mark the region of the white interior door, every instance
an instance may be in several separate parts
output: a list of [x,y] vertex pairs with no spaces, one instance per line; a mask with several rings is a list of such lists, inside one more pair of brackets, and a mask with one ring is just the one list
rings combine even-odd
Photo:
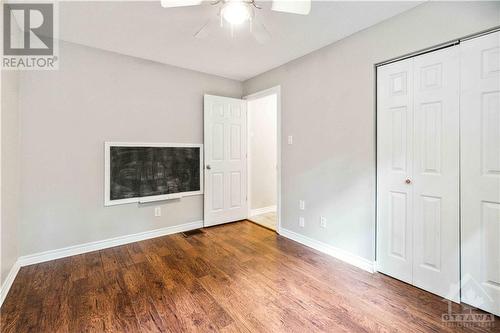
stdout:
[[476,307],[500,316],[500,32],[462,42],[460,47],[461,55],[461,172],[462,208],[461,212],[462,222],[462,301]]
[[[377,267],[379,271],[458,302],[459,260],[459,132],[458,57],[456,48],[450,48],[379,67],[377,74],[377,250]],[[456,292],[450,293],[452,286]]]
[[412,235],[413,216],[412,211],[413,196],[410,185],[405,182],[412,175],[413,148],[412,144],[413,120],[413,85],[412,58],[378,68],[377,75],[377,216],[378,223],[377,228],[377,270],[408,283],[412,283],[412,258],[413,254]]
[[247,204],[247,108],[246,101],[232,98],[208,95],[204,95],[204,132],[205,166],[204,225],[209,226],[245,219],[248,211]]
[[411,181],[413,193],[413,222],[413,284],[423,289],[459,303],[459,127],[459,59],[457,46],[444,49],[413,58],[414,86],[414,134],[413,175]]

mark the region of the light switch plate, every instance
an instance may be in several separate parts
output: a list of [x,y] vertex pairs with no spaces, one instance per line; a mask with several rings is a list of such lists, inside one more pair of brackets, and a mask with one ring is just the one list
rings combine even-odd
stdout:
[[303,200],[299,200],[299,209],[301,210],[305,210],[305,201]]
[[288,145],[292,145],[293,143],[293,136],[291,135],[289,135],[287,140],[288,144]]

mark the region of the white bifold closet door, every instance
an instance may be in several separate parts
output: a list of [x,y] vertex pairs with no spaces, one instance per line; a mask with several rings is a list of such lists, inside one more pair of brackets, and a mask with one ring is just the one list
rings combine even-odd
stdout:
[[377,203],[377,267],[379,271],[454,301],[459,302],[459,69],[458,48],[451,47],[380,67],[377,73]]
[[495,33],[465,41],[460,45],[461,59],[461,151],[462,251],[462,301],[476,307],[500,316],[500,32]]
[[412,58],[378,68],[377,73],[377,234],[377,267],[378,271],[388,274],[408,283],[412,283],[413,243],[413,192],[410,184],[406,184],[406,180],[412,175],[413,163],[412,157],[413,143],[413,81]]

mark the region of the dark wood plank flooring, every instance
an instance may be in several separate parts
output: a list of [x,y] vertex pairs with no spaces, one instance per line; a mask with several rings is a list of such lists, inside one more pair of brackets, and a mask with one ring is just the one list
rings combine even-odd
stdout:
[[[473,332],[500,331],[500,322],[497,317],[493,328],[470,327],[465,328],[443,326],[441,315],[447,311],[447,305],[441,298],[380,274],[370,274],[275,234],[271,231],[249,222],[244,221],[205,229],[203,234],[186,238],[178,234],[158,238],[25,267],[21,269],[0,311],[0,332],[269,332]],[[453,311],[462,311],[461,306],[455,305]]]

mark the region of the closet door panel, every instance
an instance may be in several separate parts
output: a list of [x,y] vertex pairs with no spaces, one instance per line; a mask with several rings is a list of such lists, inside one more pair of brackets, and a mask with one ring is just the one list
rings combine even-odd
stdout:
[[461,171],[462,265],[462,301],[476,307],[500,316],[500,116],[500,32],[462,42],[460,46],[461,60]]
[[457,47],[451,47],[423,55],[414,58],[414,143],[413,176],[412,183],[414,198],[414,218],[413,233],[414,237],[413,258],[413,285],[458,302],[459,300],[459,141],[459,53]]
[[377,76],[377,143],[377,179],[378,183],[377,200],[377,269],[381,272],[392,276],[406,282],[411,283],[412,279],[412,198],[411,188],[405,182],[406,178],[410,176],[412,171],[412,121],[413,117],[412,94],[412,59],[378,67]]

